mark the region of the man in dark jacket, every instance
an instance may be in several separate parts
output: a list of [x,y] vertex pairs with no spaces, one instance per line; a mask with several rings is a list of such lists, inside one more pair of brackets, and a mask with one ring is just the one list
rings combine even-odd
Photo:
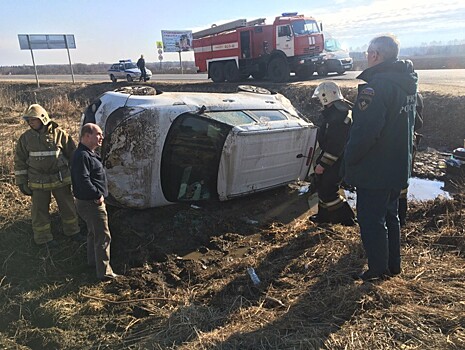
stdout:
[[400,240],[400,228],[398,214],[398,200],[401,189],[407,187],[410,176],[413,144],[413,131],[415,115],[417,86],[418,79],[411,62],[398,60],[399,42],[394,35],[385,35],[374,38],[370,43],[367,52],[368,68],[357,77],[368,83],[359,85],[357,98],[353,111],[353,122],[344,156],[345,182],[356,187],[357,195],[357,215],[362,240],[368,261],[368,270],[358,276],[364,280],[371,280],[401,273]]
[[90,123],[83,125],[81,132],[81,138],[77,149],[74,154],[72,162],[71,173],[73,187],[77,210],[82,219],[86,222],[88,231],[87,238],[87,261],[90,266],[95,266],[96,270],[97,278],[103,281],[114,279],[117,275],[113,271],[110,265],[110,250],[111,236],[109,228],[106,208],[104,198],[108,195],[107,178],[100,157],[94,152],[98,147],[102,145],[103,137],[102,131],[98,125]]
[[346,226],[351,226],[355,225],[355,216],[353,211],[343,196],[339,193],[341,181],[340,168],[344,151],[352,121],[351,115],[352,103],[345,100],[337,84],[333,82],[323,82],[316,88],[312,97],[319,99],[324,108],[322,112],[322,120],[319,126],[318,141],[321,151],[316,161],[315,172],[315,183],[319,198],[318,209],[318,214],[311,216],[310,220],[317,223],[339,223]]
[[139,80],[140,81],[142,81],[142,79],[145,83],[147,80],[147,78],[145,64],[145,60],[143,55],[141,55],[137,62],[137,67],[140,69],[141,73]]

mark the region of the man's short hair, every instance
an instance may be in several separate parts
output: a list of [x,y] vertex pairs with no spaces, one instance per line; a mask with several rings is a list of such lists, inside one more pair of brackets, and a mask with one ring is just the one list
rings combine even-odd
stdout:
[[392,34],[387,34],[379,36],[373,38],[370,42],[368,51],[376,51],[382,56],[384,60],[393,60],[398,58],[399,52],[400,43],[396,36]]
[[84,136],[84,135],[88,134],[92,135],[94,132],[95,127],[94,124],[90,123],[86,123],[81,129],[81,140]]

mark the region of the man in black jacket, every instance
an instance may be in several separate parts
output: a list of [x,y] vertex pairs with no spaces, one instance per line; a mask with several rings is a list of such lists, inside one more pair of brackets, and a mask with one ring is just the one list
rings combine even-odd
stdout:
[[340,168],[343,154],[352,121],[351,114],[352,103],[344,99],[339,87],[333,82],[323,82],[316,88],[312,97],[319,99],[324,108],[322,112],[322,121],[319,126],[318,141],[321,152],[316,160],[315,173],[315,181],[319,199],[318,208],[318,214],[311,216],[310,220],[317,223],[338,223],[348,226],[353,226],[355,223],[355,216],[353,211],[343,196],[340,195],[339,191],[342,178],[340,174]]
[[400,236],[400,228],[398,214],[398,200],[401,190],[408,186],[411,169],[417,86],[418,78],[411,61],[402,61],[398,59],[399,49],[399,42],[394,35],[382,35],[371,40],[367,52],[368,67],[357,78],[367,82],[359,85],[357,98],[353,110],[353,121],[345,151],[344,160],[345,181],[350,185],[355,186],[357,191],[357,216],[363,244],[368,260],[368,270],[358,276],[365,281],[401,273]]
[[139,80],[140,81],[142,81],[142,79],[145,83],[147,80],[147,78],[145,64],[145,60],[143,55],[141,55],[137,62],[137,67],[140,69],[141,73]]
[[81,138],[77,149],[74,154],[71,169],[71,173],[74,195],[76,199],[76,205],[78,213],[86,223],[88,231],[87,238],[87,261],[89,265],[96,267],[97,278],[103,281],[114,279],[117,275],[113,271],[110,265],[110,251],[111,235],[108,225],[108,221],[104,198],[108,195],[107,178],[100,158],[95,152],[96,148],[102,145],[103,135],[101,128],[97,124],[88,123],[83,126],[81,130]]

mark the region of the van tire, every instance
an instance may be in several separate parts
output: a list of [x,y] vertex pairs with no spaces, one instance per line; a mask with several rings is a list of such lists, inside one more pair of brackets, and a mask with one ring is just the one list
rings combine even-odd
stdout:
[[132,76],[129,74],[128,73],[126,77],[128,82],[132,82],[133,80]]
[[113,83],[116,83],[117,82],[117,78],[112,74],[111,73],[110,78]]
[[317,68],[317,74],[320,76],[326,76],[328,75],[328,71],[326,67],[322,66],[321,66]]
[[300,67],[296,72],[297,78],[300,80],[306,80],[310,79],[313,75],[314,74],[314,70],[312,66],[304,66]]

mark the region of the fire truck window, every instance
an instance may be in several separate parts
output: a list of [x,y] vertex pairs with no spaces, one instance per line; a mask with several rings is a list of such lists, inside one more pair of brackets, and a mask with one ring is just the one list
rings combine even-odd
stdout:
[[212,198],[217,200],[217,179],[219,164],[225,140],[232,126],[202,116],[186,113],[175,119],[168,133],[162,153],[161,170],[161,184],[165,198],[172,202],[194,201]]
[[250,31],[244,31],[240,33],[241,45],[241,58],[249,58],[251,57],[250,44]]
[[275,110],[256,110],[252,111],[249,111],[249,112],[253,118],[261,122],[268,122],[275,121],[286,120],[288,119],[286,115],[283,111]]
[[306,35],[320,32],[318,25],[316,21],[307,20],[303,21],[297,21],[292,23],[292,27],[295,34],[298,35]]
[[279,27],[278,28],[278,36],[281,37],[286,37],[291,35],[291,32],[289,27],[287,26],[281,26]]

